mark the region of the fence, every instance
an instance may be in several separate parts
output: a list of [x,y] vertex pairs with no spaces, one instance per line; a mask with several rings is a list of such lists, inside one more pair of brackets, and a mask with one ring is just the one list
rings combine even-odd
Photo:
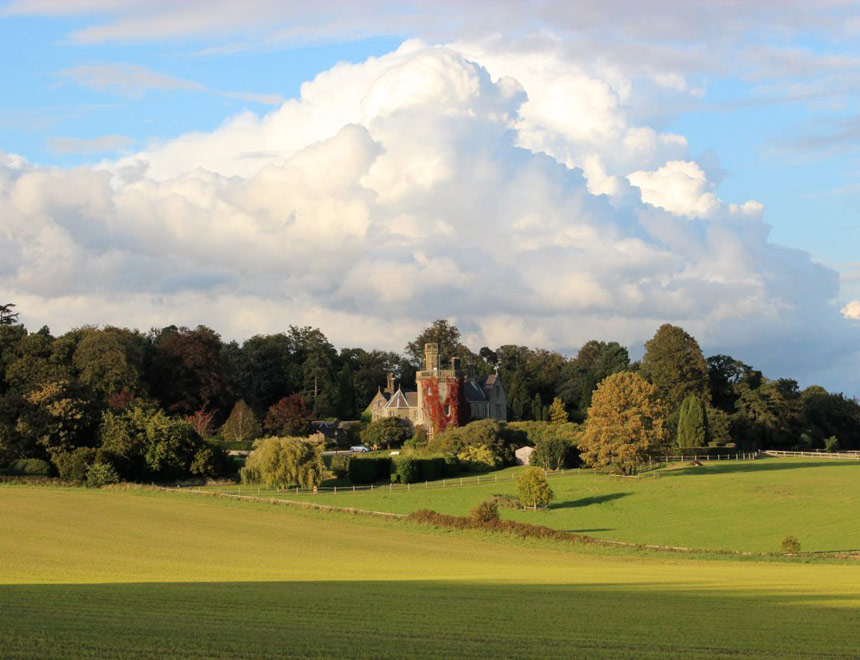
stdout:
[[[458,477],[407,484],[380,484],[318,487],[315,489],[298,487],[273,489],[249,485],[224,488],[217,491],[226,494],[257,496],[272,493],[278,497],[290,495],[315,494],[330,494],[380,491],[384,492],[395,493],[494,483],[506,483],[516,481],[520,473],[500,475],[496,473],[491,475],[478,475],[470,477]],[[677,456],[667,455],[659,457],[657,461],[652,460],[644,467],[644,476],[654,476],[647,473],[648,469],[655,469],[664,463],[696,460],[702,462],[738,460],[753,460],[761,456],[756,453],[735,453],[728,454],[689,456]],[[583,474],[595,474],[592,470],[579,468],[572,469],[544,470],[547,477],[579,476]],[[636,478],[643,475],[610,475],[605,476],[625,476],[629,478]],[[200,490],[199,486],[190,486],[195,490]]]
[[843,451],[837,452],[815,451],[792,451],[770,450],[764,450],[763,454],[774,457],[805,457],[836,460],[860,460],[860,451]]

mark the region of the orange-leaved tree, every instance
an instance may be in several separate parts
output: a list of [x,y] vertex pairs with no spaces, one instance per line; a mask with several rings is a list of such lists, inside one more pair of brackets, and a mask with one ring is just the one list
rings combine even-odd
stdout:
[[582,459],[588,466],[606,468],[614,472],[629,474],[645,461],[649,453],[662,447],[666,436],[664,430],[665,410],[657,396],[655,387],[636,373],[622,372],[609,376],[600,383],[593,395],[587,418],[586,429],[579,446]]

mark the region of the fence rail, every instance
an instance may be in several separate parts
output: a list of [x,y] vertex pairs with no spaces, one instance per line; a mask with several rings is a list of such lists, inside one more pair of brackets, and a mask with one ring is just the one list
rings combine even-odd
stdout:
[[792,451],[770,450],[766,450],[761,453],[769,456],[778,457],[805,457],[836,460],[860,460],[860,451],[841,451],[837,452],[815,451]]
[[[340,486],[320,486],[315,489],[298,487],[273,489],[249,485],[240,485],[217,489],[220,493],[239,495],[243,494],[260,497],[270,493],[277,497],[308,494],[340,494],[377,491],[397,493],[496,483],[507,483],[516,481],[520,474],[496,475],[478,475],[470,477],[457,477],[405,484],[390,483],[382,484]],[[737,460],[754,460],[760,456],[755,453],[733,453],[733,454],[677,456],[666,455],[658,457],[649,464],[653,470],[663,463],[684,461],[689,462],[696,460],[703,462]],[[583,474],[598,474],[589,469],[574,468],[572,469],[545,470],[547,477],[556,478],[568,476],[579,476]],[[610,477],[625,476],[629,478],[637,478],[643,476],[658,476],[658,474],[649,474],[646,465],[644,473],[636,475],[603,475]],[[189,486],[193,490],[203,490],[198,486]]]

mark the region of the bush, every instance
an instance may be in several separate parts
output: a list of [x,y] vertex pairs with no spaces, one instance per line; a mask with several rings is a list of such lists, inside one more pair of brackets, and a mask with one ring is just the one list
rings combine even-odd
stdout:
[[801,549],[801,544],[797,538],[791,535],[787,535],[782,541],[781,546],[783,553],[787,555],[792,555],[800,553]]
[[6,473],[13,476],[23,476],[48,477],[52,475],[52,465],[46,461],[39,459],[21,459],[10,464],[6,469]]
[[387,457],[353,457],[349,464],[349,477],[353,484],[364,484],[371,483],[382,480],[388,480],[391,472],[391,459]]
[[520,501],[524,507],[532,507],[536,509],[539,506],[547,506],[554,496],[554,494],[547,480],[543,470],[539,468],[527,468],[520,476],[517,481]]
[[502,495],[493,495],[490,501],[494,502],[499,507],[507,509],[522,509],[520,500],[517,496],[507,495]]
[[97,452],[95,449],[82,447],[69,452],[63,452],[56,455],[53,459],[55,465],[60,479],[66,481],[77,484],[83,484],[87,479],[87,474],[90,467],[96,460]]
[[498,505],[494,500],[486,500],[481,503],[470,511],[470,516],[477,521],[484,523],[495,521],[500,519]]
[[393,460],[392,465],[392,472],[397,475],[397,480],[403,484],[415,483],[419,478],[419,461],[409,456],[400,456]]
[[86,483],[88,487],[100,488],[105,485],[117,483],[119,481],[119,477],[113,466],[107,462],[97,461],[90,466],[87,472],[86,479]]
[[478,446],[467,446],[457,454],[457,457],[468,471],[478,472],[494,470],[502,466],[502,458],[485,445]]
[[[462,454],[475,455],[478,449],[483,448],[481,453],[485,455],[487,451],[493,456],[492,460],[481,460],[484,464],[495,466],[505,463],[512,464],[514,459],[513,448],[521,434],[511,432],[506,425],[495,420],[489,419],[482,419],[470,423],[464,426],[452,428],[434,437],[427,445],[427,452],[441,454],[450,454],[458,456]],[[488,466],[482,469],[493,469]]]
[[332,456],[331,465],[331,471],[339,478],[345,478],[349,473],[350,463],[352,457],[348,454],[336,454]]

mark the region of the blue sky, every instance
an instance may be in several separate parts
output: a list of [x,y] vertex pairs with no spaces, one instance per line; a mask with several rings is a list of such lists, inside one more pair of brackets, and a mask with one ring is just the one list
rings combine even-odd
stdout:
[[[594,333],[640,345],[661,320],[698,328],[705,348],[752,356],[761,349],[765,364],[809,383],[816,379],[857,392],[860,297],[860,185],[858,181],[860,12],[839,3],[762,2],[747,7],[700,2],[643,3],[635,17],[624,3],[476,3],[439,13],[432,2],[321,3],[317,8],[260,0],[239,7],[236,3],[18,0],[0,4],[0,56],[4,94],[0,103],[0,152],[7,154],[6,214],[21,224],[6,230],[1,288],[15,295],[27,323],[70,327],[87,321],[149,326],[192,311],[220,332],[239,338],[299,321],[318,325],[340,344],[402,345],[414,330],[439,316],[454,316],[474,343],[539,343],[570,352]],[[544,195],[510,219],[510,238],[527,226],[555,237],[551,252],[513,257],[523,272],[478,268],[458,252],[427,242],[411,224],[438,227],[466,249],[471,240],[475,208],[452,207],[453,183],[470,181],[493,201],[492,177],[475,179],[473,154],[485,152],[488,171],[528,172]],[[264,236],[280,212],[286,263],[304,263],[303,246],[342,265],[307,285],[308,271],[258,272],[245,263],[224,263],[220,244],[178,255],[156,246],[157,236],[183,237],[202,220],[172,214],[179,199],[216,219],[223,211],[225,236]],[[315,173],[324,179],[345,162],[357,169],[343,176],[363,191],[331,212],[333,192],[307,199],[310,182],[277,207],[235,201],[237,184],[266,200],[293,185],[263,186],[280,167],[287,183]],[[643,263],[657,263],[666,271],[630,273],[621,256],[616,269],[575,270],[570,264],[598,249],[596,235],[628,255],[627,230]],[[68,284],[76,269],[47,275],[38,255],[68,251],[124,285],[113,286],[91,272],[88,287]],[[376,295],[370,304],[350,284],[352,278],[412,277],[409,300]],[[509,280],[511,296],[479,311],[456,281]],[[568,277],[563,305],[528,301],[543,296],[541,274],[527,266],[533,256]],[[721,258],[693,257],[654,227],[679,220]],[[796,350],[819,344],[804,361],[767,347],[774,331]],[[386,255],[337,242],[351,231],[388,247]],[[563,190],[584,187],[590,197],[578,206],[551,187],[558,177],[569,179]],[[90,239],[93,207],[111,215],[98,246]],[[240,324],[219,306],[227,299],[245,300],[250,311]],[[712,294],[721,310],[705,319],[691,301]],[[336,153],[321,174],[306,154]],[[144,237],[148,212],[171,218]],[[160,210],[137,208],[144,184]],[[47,223],[41,233],[26,233],[37,217]],[[50,193],[37,191],[51,171]],[[302,230],[302,213],[316,218]]]

